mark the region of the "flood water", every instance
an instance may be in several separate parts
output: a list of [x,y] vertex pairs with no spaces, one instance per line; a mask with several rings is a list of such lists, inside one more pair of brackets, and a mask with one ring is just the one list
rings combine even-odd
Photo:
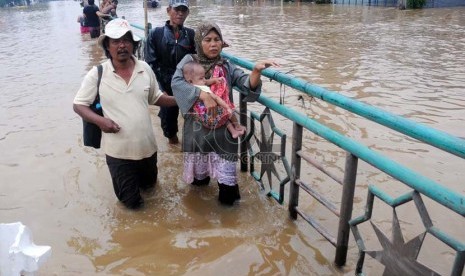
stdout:
[[[213,183],[207,188],[190,187],[181,181],[181,148],[167,145],[153,116],[159,147],[159,179],[155,194],[148,198],[144,211],[130,212],[117,203],[102,152],[81,146],[81,119],[72,110],[72,100],[86,71],[105,59],[103,53],[87,35],[81,35],[76,20],[82,9],[76,1],[54,1],[20,9],[0,9],[0,115],[0,223],[20,221],[31,228],[36,244],[52,246],[52,257],[42,266],[38,275],[220,275],[353,275],[358,252],[352,234],[347,265],[340,270],[333,263],[335,249],[301,219],[289,220],[286,203],[281,206],[266,196],[246,173],[240,173],[241,201],[232,208],[222,207],[216,200],[217,188]],[[273,58],[281,64],[281,70],[328,89],[465,139],[465,8],[426,9],[414,11],[369,7],[318,5],[308,3],[269,1],[193,1],[187,25],[196,26],[200,21],[210,19],[222,27],[224,37],[232,46],[225,51],[250,60]],[[277,99],[285,94],[284,104],[307,115],[460,193],[465,194],[464,160],[439,151],[320,101],[305,96],[299,101],[297,92],[264,79],[264,95]],[[362,214],[368,184],[376,184],[395,196],[409,190],[361,163],[356,193],[354,216]],[[306,132],[304,142],[306,150],[336,173],[342,173],[344,157],[341,150]],[[422,260],[442,274],[448,274],[454,253],[432,241],[421,255]],[[463,217],[457,219],[444,208],[428,202],[434,223],[464,242]],[[302,175],[338,204],[341,190],[325,177],[317,176],[311,168],[305,167]],[[117,13],[132,22],[144,25],[142,1],[121,0]],[[337,226],[337,220],[311,200],[301,200],[302,208],[331,227]],[[401,222],[406,241],[418,233],[418,216],[407,211]],[[154,25],[161,25],[166,19],[166,1],[162,1],[162,8],[149,10],[148,19]],[[390,232],[392,210],[387,207],[375,221]],[[382,275],[383,267],[367,260],[365,271],[370,275]],[[277,116],[276,124],[291,136],[291,123]],[[253,106],[258,112],[264,108]]]

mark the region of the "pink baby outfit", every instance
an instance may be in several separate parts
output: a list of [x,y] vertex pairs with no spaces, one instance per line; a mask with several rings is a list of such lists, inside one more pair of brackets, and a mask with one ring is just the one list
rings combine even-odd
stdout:
[[[229,120],[231,116],[231,113],[220,106],[217,106],[216,116],[210,116],[207,112],[207,110],[203,102],[197,99],[193,107],[194,114],[194,118],[198,121],[205,127],[211,129],[215,129],[225,125]],[[220,65],[216,65],[212,74],[212,78],[224,78],[220,83],[211,85],[210,90],[216,95],[222,99],[232,110],[234,107],[229,98],[229,89],[225,79],[224,67]]]

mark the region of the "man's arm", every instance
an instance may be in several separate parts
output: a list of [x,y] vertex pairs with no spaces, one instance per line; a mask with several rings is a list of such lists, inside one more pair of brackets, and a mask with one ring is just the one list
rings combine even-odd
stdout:
[[120,128],[120,126],[112,120],[99,115],[94,112],[93,112],[91,108],[85,105],[77,104],[73,104],[73,110],[86,121],[92,123],[96,124],[103,132],[108,133],[115,133],[119,132]]
[[100,11],[96,11],[97,16],[98,16],[103,19],[110,19],[111,17],[111,15],[109,14],[104,13]]
[[159,97],[160,98],[156,101],[155,105],[160,106],[168,107],[177,106],[176,100],[175,100],[174,96],[170,96],[166,94],[164,94]]

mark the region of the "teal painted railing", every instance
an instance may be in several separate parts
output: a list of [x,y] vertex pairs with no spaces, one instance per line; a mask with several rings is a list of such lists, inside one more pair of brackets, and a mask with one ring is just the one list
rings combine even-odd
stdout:
[[[262,75],[293,88],[302,92],[359,115],[397,131],[451,153],[460,157],[465,158],[465,140],[456,137],[449,134],[411,121],[402,117],[387,112],[380,109],[343,96],[339,94],[317,86],[304,81],[291,75],[269,68],[263,71]],[[223,56],[239,66],[251,70],[254,64],[253,63],[223,52]]]
[[[345,265],[351,228],[360,252],[356,272],[361,275],[366,250],[357,225],[371,219],[373,203],[375,197],[394,208],[413,200],[423,221],[425,231],[448,245],[457,252],[451,271],[451,275],[462,275],[465,262],[465,244],[442,231],[431,222],[420,196],[425,196],[465,218],[465,196],[442,185],[408,168],[328,127],[261,94],[258,102],[267,108],[267,112],[273,111],[293,122],[291,162],[288,166],[285,154],[286,135],[272,125],[272,130],[280,137],[282,142],[280,155],[269,153],[273,160],[285,161],[286,169],[289,175],[280,182],[280,194],[269,193],[282,204],[285,184],[290,183],[289,200],[289,208],[290,216],[295,219],[300,215],[332,244],[336,247],[335,262],[338,266]],[[461,158],[465,158],[465,140],[387,112],[341,95],[337,93],[309,83],[289,74],[269,68],[262,71],[263,76],[358,115]],[[414,190],[396,198],[392,198],[385,192],[373,185],[369,185],[365,214],[356,218],[352,218],[354,190],[356,186],[357,165],[359,159],[371,165],[410,187]],[[302,152],[302,131],[305,129],[312,132],[346,151],[345,173],[342,180],[333,175]],[[335,205],[315,191],[300,178],[301,160],[307,161],[343,186],[339,212]],[[337,238],[332,237],[329,231],[320,225],[318,221],[298,208],[300,188],[308,193],[339,217],[339,226],[337,230]],[[382,263],[392,272],[416,274],[421,273],[434,273],[434,271],[414,265],[417,255],[412,259],[410,255],[390,263]],[[258,115],[252,112],[250,118],[251,132],[241,140],[241,168],[247,171],[247,144],[250,140],[256,122],[271,114]],[[254,63],[224,52],[221,55],[238,66],[249,70],[253,69]],[[260,182],[262,176],[254,171],[253,160],[259,155],[252,152],[249,146],[249,155],[251,162],[251,175]],[[241,123],[247,125],[247,104],[240,100],[240,109]],[[399,231],[397,217],[395,217],[393,231]],[[135,28],[147,32],[142,25],[130,24]],[[402,248],[398,249],[393,253],[402,257]],[[260,150],[270,150],[265,144]],[[419,243],[418,252],[423,241],[424,235]],[[268,152],[261,152],[262,156]],[[152,25],[148,24],[148,30]]]
[[[289,210],[292,218],[296,218],[300,215],[331,243],[336,246],[335,263],[340,266],[345,264],[349,239],[348,230],[350,226],[359,246],[360,257],[357,267],[357,273],[361,274],[366,250],[358,230],[357,225],[371,218],[372,204],[367,203],[366,209],[370,209],[364,216],[351,220],[358,159],[362,160],[410,187],[414,190],[406,195],[393,199],[385,192],[371,185],[369,189],[370,196],[376,197],[385,202],[393,208],[413,200],[418,207],[424,220],[425,232],[434,236],[457,251],[452,270],[452,275],[460,275],[463,271],[465,260],[464,244],[445,233],[432,224],[420,199],[414,199],[413,192],[426,196],[465,218],[465,196],[442,185],[410,169],[314,120],[261,94],[258,102],[294,123],[294,129],[292,137],[292,172],[290,184]],[[262,71],[262,75],[281,84],[286,85],[308,95],[322,100],[368,119],[454,155],[465,158],[465,140],[387,112],[375,107],[360,102],[304,81],[294,76],[269,68]],[[326,172],[324,168],[319,169],[344,186],[339,212],[324,196],[317,193],[300,179],[300,168],[302,159],[317,167],[319,166],[307,156],[301,152],[302,142],[302,129],[308,130],[345,150],[347,154],[344,179],[340,180]],[[339,227],[336,239],[313,218],[298,209],[299,193],[300,189],[304,190],[339,217]],[[253,69],[254,63],[224,52],[221,54],[236,65],[249,70]],[[432,272],[429,270],[415,270],[411,264],[400,266],[399,261],[383,264],[401,269],[396,271],[405,273]],[[240,114],[244,114],[247,109],[241,100]],[[260,176],[253,172],[254,179],[260,180]],[[245,153],[245,145],[241,151]],[[256,114],[250,118],[257,118]]]
[[[432,180],[425,177],[399,164],[355,141],[321,124],[314,120],[262,95],[261,95],[258,102],[287,118],[353,154],[359,158],[417,190],[461,215],[465,217],[465,197]],[[372,106],[365,104],[328,90],[308,83],[293,76],[269,68],[263,71],[262,75],[314,97],[335,105],[414,138],[461,157],[465,159],[465,140],[411,121],[400,116],[394,115]],[[237,65],[249,70],[253,70],[253,63],[223,52],[223,56]]]

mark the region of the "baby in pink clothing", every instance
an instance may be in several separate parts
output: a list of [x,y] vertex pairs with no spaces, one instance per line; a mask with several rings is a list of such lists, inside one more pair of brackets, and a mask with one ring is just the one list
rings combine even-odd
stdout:
[[[225,83],[224,77],[205,79],[205,69],[198,63],[194,61],[186,63],[183,67],[183,73],[185,80],[204,91],[205,92],[215,94],[214,98],[218,105],[217,108],[216,116],[209,115],[202,101],[198,100],[194,103],[193,109],[195,118],[205,127],[212,129],[215,129],[224,125],[227,124],[227,128],[233,138],[237,138],[245,133],[246,128],[244,126],[240,125],[237,119],[234,115],[234,106],[229,99],[228,93],[221,93],[219,96],[216,91],[225,88],[221,85]],[[216,88],[211,90],[209,86]]]

